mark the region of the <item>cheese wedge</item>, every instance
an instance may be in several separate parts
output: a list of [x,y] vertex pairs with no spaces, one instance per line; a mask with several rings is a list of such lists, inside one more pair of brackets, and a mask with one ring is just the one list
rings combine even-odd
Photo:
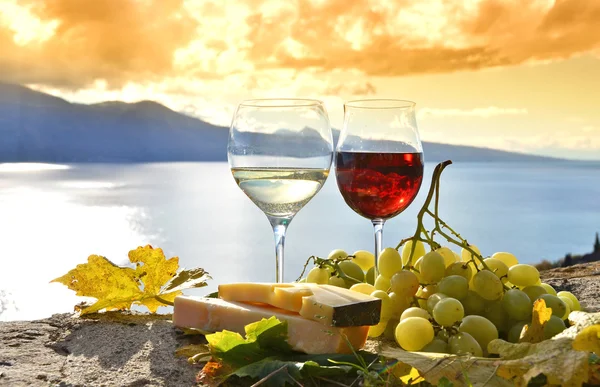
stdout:
[[294,350],[310,354],[345,353],[352,353],[352,349],[358,350],[364,346],[368,333],[369,326],[337,328],[339,327],[326,327],[316,321],[305,319],[296,313],[265,305],[247,304],[236,302],[229,302],[222,299],[185,296],[177,296],[174,305],[173,322],[177,327],[186,328],[194,328],[212,332],[226,330],[245,334],[244,327],[249,324],[273,316],[288,323],[288,342]]
[[374,325],[378,324],[380,319],[381,303],[380,299],[342,288],[328,285],[303,284],[244,283],[220,284],[218,290],[220,298],[229,301],[260,303],[269,305],[289,311],[298,313],[303,317],[322,323],[323,325],[340,327]]

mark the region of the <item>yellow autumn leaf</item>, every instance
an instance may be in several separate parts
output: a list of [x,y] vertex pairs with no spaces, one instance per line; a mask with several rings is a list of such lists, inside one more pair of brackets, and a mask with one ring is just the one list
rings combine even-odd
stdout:
[[181,291],[176,291],[169,293],[161,294],[161,289],[177,272],[179,266],[178,261],[178,257],[173,257],[167,260],[162,249],[148,245],[144,247],[139,247],[135,250],[131,250],[128,255],[130,261],[136,264],[136,273],[143,283],[145,297],[137,301],[138,303],[146,306],[153,314],[160,306],[164,306],[164,302],[159,301],[156,297],[160,295],[160,299],[166,301],[166,303],[172,303],[177,295],[181,294]]
[[596,324],[583,329],[582,331],[578,333],[573,342],[573,349],[580,351],[594,352],[600,356],[600,324]]
[[435,353],[417,352],[411,352],[389,346],[382,349],[381,355],[387,358],[392,358],[411,366],[408,377],[404,375],[399,378],[406,384],[409,378],[413,378],[418,375],[431,384],[436,385],[445,377],[456,386],[468,385],[470,382],[473,386],[500,387],[511,387],[514,385],[509,381],[497,375],[496,375],[499,359],[494,359],[477,357],[452,355]]
[[422,377],[417,369],[413,367],[408,374],[403,377],[399,379],[404,383],[408,385],[410,384],[413,385],[418,384],[425,381],[426,380]]
[[546,303],[543,299],[539,299],[533,303],[532,321],[530,325],[524,327],[524,333],[518,342],[523,343],[538,343],[544,340],[544,327],[547,321],[549,321],[552,315],[552,309],[546,307]]
[[589,381],[594,369],[589,363],[590,355],[589,351],[578,351],[573,348],[574,341],[578,335],[589,327],[600,323],[600,313],[588,313],[576,311],[569,314],[569,320],[573,325],[551,339],[535,343],[523,343],[513,344],[500,339],[492,340],[488,346],[488,352],[500,355],[502,359],[498,363],[497,375],[507,379],[517,386],[525,386],[534,377],[540,374],[546,375],[549,383],[566,386],[580,386]]
[[61,283],[74,290],[78,296],[92,297],[98,300],[91,305],[84,304],[76,306],[76,310],[83,314],[93,313],[104,309],[109,310],[115,309],[122,310],[131,308],[132,304],[144,305],[153,313],[161,306],[172,305],[175,297],[180,294],[182,289],[206,286],[206,280],[210,278],[206,272],[200,268],[189,270],[178,271],[178,257],[167,259],[162,250],[148,245],[128,252],[130,261],[136,265],[135,269],[117,266],[104,257],[92,254],[88,259],[88,263],[78,265],[66,274],[51,281]]
[[136,272],[132,269],[117,266],[104,257],[96,255],[92,255],[88,257],[88,262],[84,264],[80,264],[66,274],[51,281],[61,283],[75,291],[77,296],[93,297],[99,300],[89,306],[85,306],[80,309],[81,314],[93,313],[103,309],[129,309],[134,301],[140,298],[142,294],[140,290]]
[[136,272],[138,276],[144,283],[146,292],[154,294],[159,294],[161,287],[171,279],[177,272],[179,266],[178,261],[179,257],[173,257],[167,260],[162,249],[148,245],[130,251],[128,255],[130,262],[136,264]]
[[[445,377],[456,386],[466,385],[492,387],[526,386],[532,378],[543,373],[550,384],[569,386],[577,386],[597,380],[600,371],[597,364],[593,364],[589,346],[585,351],[579,351],[573,348],[574,341],[581,333],[580,340],[588,340],[591,333],[598,334],[597,330],[589,330],[588,327],[600,325],[600,313],[590,313],[575,311],[569,315],[571,326],[551,339],[536,343],[523,343],[513,344],[500,339],[492,340],[488,346],[488,351],[493,354],[498,354],[501,358],[484,358],[433,353],[409,352],[389,346],[382,349],[381,355],[387,358],[391,358],[415,368],[427,382],[436,385]],[[538,303],[538,324],[545,319],[545,310]],[[399,377],[401,378],[408,372],[408,368],[401,368],[404,374]]]

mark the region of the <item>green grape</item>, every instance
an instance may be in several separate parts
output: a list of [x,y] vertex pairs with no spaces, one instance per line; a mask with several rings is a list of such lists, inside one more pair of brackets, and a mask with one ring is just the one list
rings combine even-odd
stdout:
[[450,248],[446,247],[441,247],[437,249],[434,251],[438,253],[444,258],[445,267],[447,267],[456,262],[456,257],[454,253]]
[[402,260],[400,255],[396,249],[389,247],[382,250],[379,256],[378,266],[379,274],[391,278],[394,274],[402,269]]
[[[413,242],[414,241],[410,240],[404,244],[402,249],[401,256],[403,265],[407,265],[409,260]],[[422,241],[417,241],[415,247],[412,257],[412,263],[416,262],[416,260],[426,254],[425,246]]]
[[441,340],[447,343],[450,337],[450,334],[448,330],[445,329],[441,329],[437,332],[436,337],[436,338]]
[[[501,261],[497,259],[493,258],[487,258],[482,261],[488,266],[488,267],[498,278],[502,279],[506,279],[507,277],[508,271],[509,269],[507,265]],[[483,268],[482,264],[479,269]]]
[[502,305],[508,316],[516,320],[526,320],[530,318],[532,314],[532,302],[528,295],[524,292],[518,289],[512,289],[507,291],[502,299]]
[[522,291],[527,294],[531,301],[533,302],[539,298],[542,294],[547,294],[547,292],[545,288],[541,286],[535,285],[531,285],[533,286],[528,286],[523,288]]
[[501,298],[503,294],[503,286],[501,281],[493,272],[486,270],[481,270],[474,275],[473,280],[473,290],[479,294],[483,298],[490,301],[496,300]]
[[439,300],[433,309],[433,316],[435,321],[439,324],[443,326],[450,326],[459,321],[464,317],[464,309],[461,303],[456,299],[448,297],[443,299]]
[[366,272],[365,278],[365,282],[369,284],[374,285],[375,278],[374,273],[375,269],[376,268],[372,267]]
[[561,295],[557,297],[562,300],[567,306],[570,311],[574,310],[574,305],[572,299],[566,296],[562,295]]
[[504,285],[508,288],[510,289],[514,288],[518,288],[518,287],[511,283],[507,280],[503,281]]
[[512,254],[507,252],[498,252],[494,254],[490,257],[501,261],[502,262],[509,268],[519,263],[518,262],[517,258]]
[[381,321],[377,324],[369,327],[368,334],[369,337],[375,338],[381,336],[384,332],[387,326],[388,322],[387,320],[379,320]]
[[424,282],[421,274],[421,265],[423,258],[424,257],[420,257],[415,263],[414,265],[414,269],[419,272],[414,272],[418,279],[419,283],[423,283]]
[[359,283],[352,285],[350,288],[350,290],[369,295],[375,291],[377,290],[373,285],[366,283]]
[[539,271],[533,266],[525,264],[518,264],[509,268],[508,275],[508,281],[513,284],[520,287],[524,287],[537,284],[535,283],[540,279],[539,275]]
[[485,308],[485,300],[474,291],[472,290],[468,290],[467,295],[461,302],[465,310],[465,315],[481,315]]
[[439,282],[444,276],[446,267],[445,264],[444,259],[439,253],[435,252],[430,252],[423,256],[422,261],[420,267],[420,276],[424,282],[430,284]]
[[392,275],[390,282],[391,290],[396,293],[403,296],[411,297],[415,295],[419,288],[419,281],[415,273],[411,271],[406,270],[402,270]]
[[508,323],[508,316],[505,311],[502,305],[502,301],[495,301],[487,304],[482,315],[494,324],[499,332],[506,332]]
[[348,255],[344,250],[340,249],[335,249],[330,252],[327,259],[329,260],[338,259],[344,259],[348,257]]
[[370,251],[360,250],[353,253],[353,257],[351,261],[356,264],[364,271],[368,271],[370,268],[374,267],[375,259],[374,255]]
[[571,292],[565,291],[561,291],[556,294],[556,296],[561,297],[565,297],[569,298],[572,302],[574,311],[579,311],[581,310],[581,306],[578,299]]
[[347,288],[346,282],[341,277],[337,276],[330,276],[328,280],[328,284],[331,285],[344,288]]
[[364,282],[365,275],[362,269],[356,264],[350,261],[343,261],[338,264],[339,270],[352,279],[345,279],[347,286],[349,287],[356,283]]
[[426,319],[419,317],[409,317],[400,321],[395,330],[395,337],[397,342],[404,350],[411,351],[419,351],[434,339],[434,330],[432,324]]
[[380,290],[376,290],[370,294],[373,297],[378,298],[382,300],[381,307],[381,319],[386,321],[393,316],[393,306],[388,294],[384,291]]
[[393,313],[393,317],[399,319],[401,315],[406,309],[410,307],[410,304],[412,300],[412,297],[405,297],[401,296],[394,292],[390,292],[389,297],[392,304]]
[[426,309],[426,302],[429,295],[426,297],[423,296],[424,291],[423,287],[420,287],[415,296],[416,297],[418,306],[424,309]]
[[539,298],[545,301],[547,307],[552,309],[552,315],[562,318],[566,314],[567,306],[559,297],[548,294],[543,294]]
[[450,337],[448,342],[450,353],[460,355],[471,354],[474,356],[479,357],[483,356],[481,347],[477,341],[468,333],[464,332],[461,332],[457,334]]
[[564,302],[566,306],[566,310],[564,315],[562,316],[562,320],[567,320],[571,311],[573,310],[573,306],[572,300],[566,297],[560,297],[558,298]]
[[421,352],[438,353],[449,353],[449,348],[448,343],[438,338],[434,338],[432,341],[420,350]]
[[414,264],[414,268],[420,272],[420,269],[423,258],[423,256],[422,256],[418,258]]
[[470,281],[472,277],[472,270],[469,264],[462,262],[455,262],[446,268],[445,276],[455,275],[459,275],[463,277],[468,281]]
[[448,296],[456,299],[461,300],[465,298],[468,292],[468,281],[464,277],[457,275],[452,275],[444,278],[439,282],[438,286],[440,292]]
[[429,297],[429,296],[438,292],[438,288],[436,284],[431,284],[423,287],[420,287],[418,291],[417,292],[416,296],[418,299],[418,303],[420,307],[426,309],[426,301]]
[[565,330],[566,328],[564,321],[560,318],[552,314],[549,321],[546,322],[544,326],[544,339],[549,339]]
[[374,286],[377,290],[381,290],[387,292],[390,288],[390,279],[384,276],[380,275],[376,278]]
[[420,287],[416,295],[418,297],[426,299],[433,294],[437,293],[439,292],[439,288],[438,286],[434,284],[430,284],[423,287]]
[[427,310],[430,314],[433,313],[433,310],[435,306],[440,300],[448,297],[448,296],[442,293],[434,293],[436,294],[432,294],[426,301],[426,304]]
[[[477,258],[471,253],[467,250],[463,248],[461,250],[461,261],[466,262],[473,260],[473,261],[477,261]],[[481,253],[478,247],[474,245],[469,245],[469,249],[470,248],[475,252],[480,255],[481,255]]]
[[384,337],[390,340],[395,340],[395,329],[399,322],[399,319],[395,318],[391,318],[393,319],[388,320],[387,325],[384,332]]
[[309,283],[323,284],[327,284],[330,276],[330,273],[327,269],[318,267],[313,267],[309,272],[307,276],[306,282]]
[[522,333],[523,329],[527,324],[527,322],[523,321],[519,321],[512,325],[509,331],[508,332],[508,341],[512,343],[518,343]]
[[555,289],[550,285],[546,283],[541,283],[539,286],[543,287],[546,291],[547,293],[552,295],[557,296],[557,293]]
[[431,319],[431,317],[429,313],[425,310],[421,308],[415,307],[409,307],[401,314],[400,321],[401,321],[407,318],[414,317],[418,317],[426,319]]
[[487,349],[489,342],[499,337],[498,331],[493,323],[484,317],[475,315],[464,317],[459,327],[459,331],[469,333],[479,344],[484,354],[487,353]]

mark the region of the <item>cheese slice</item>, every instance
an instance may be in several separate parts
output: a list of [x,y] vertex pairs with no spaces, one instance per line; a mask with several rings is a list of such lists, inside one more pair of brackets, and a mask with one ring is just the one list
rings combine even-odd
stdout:
[[345,353],[352,353],[352,350],[358,350],[364,346],[368,333],[369,326],[343,327],[326,327],[315,321],[306,319],[296,313],[265,305],[249,304],[237,302],[229,302],[222,299],[185,296],[177,296],[174,305],[173,322],[177,327],[186,328],[194,328],[212,332],[226,330],[245,334],[245,325],[273,316],[288,323],[288,342],[294,350],[310,354]]
[[262,303],[293,312],[297,312],[303,317],[322,323],[323,325],[340,327],[347,326],[361,326],[378,324],[380,319],[381,303],[380,299],[342,288],[328,285],[304,284],[239,283],[219,285],[218,294],[223,300],[251,303]]

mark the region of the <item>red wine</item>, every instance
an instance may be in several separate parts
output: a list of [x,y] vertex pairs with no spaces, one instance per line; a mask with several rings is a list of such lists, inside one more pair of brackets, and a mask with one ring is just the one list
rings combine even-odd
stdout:
[[346,203],[357,213],[369,219],[387,219],[395,216],[407,208],[416,197],[422,182],[424,166],[422,153],[378,153],[356,152],[338,152],[336,160],[336,176],[339,189]]

